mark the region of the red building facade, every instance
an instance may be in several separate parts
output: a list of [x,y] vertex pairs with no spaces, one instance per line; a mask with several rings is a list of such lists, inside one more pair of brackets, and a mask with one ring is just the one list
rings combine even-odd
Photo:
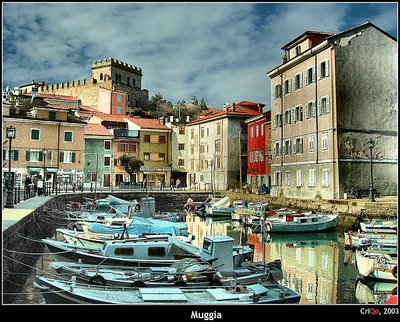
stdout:
[[270,151],[270,144],[268,144],[271,116],[271,112],[269,111],[262,114],[246,120],[246,123],[248,127],[248,136],[247,181],[253,189],[259,189],[262,184],[265,184],[268,188],[270,184],[269,174],[270,174],[270,163],[269,159]]

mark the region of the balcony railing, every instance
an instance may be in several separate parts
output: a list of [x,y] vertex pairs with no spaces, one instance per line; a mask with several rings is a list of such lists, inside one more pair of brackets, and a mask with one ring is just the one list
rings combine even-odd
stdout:
[[119,138],[123,137],[138,138],[139,136],[139,131],[137,130],[118,129],[114,129],[114,137],[118,137]]

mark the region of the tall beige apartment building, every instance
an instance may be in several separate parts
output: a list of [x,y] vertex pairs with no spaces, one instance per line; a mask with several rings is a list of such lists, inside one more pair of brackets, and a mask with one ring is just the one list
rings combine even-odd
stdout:
[[[374,187],[382,195],[397,195],[397,40],[373,24],[368,22],[343,32],[337,33],[307,31],[281,48],[285,52],[280,65],[266,73],[271,80],[271,130],[272,160],[271,171],[272,179],[271,194],[275,196],[284,196],[302,198],[338,199],[348,195],[355,195],[359,189],[369,189],[372,179]],[[368,143],[372,139],[376,143],[371,153]],[[371,178],[371,166],[373,173]]]

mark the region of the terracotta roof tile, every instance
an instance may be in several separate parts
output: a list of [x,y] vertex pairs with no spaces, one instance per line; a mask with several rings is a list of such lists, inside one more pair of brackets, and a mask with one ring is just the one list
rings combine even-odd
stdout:
[[[42,93],[38,93],[36,97],[40,98],[44,98],[62,100],[76,101],[78,100],[77,97],[63,95],[59,95]],[[31,97],[32,95],[32,93],[24,93],[23,96],[27,96]]]
[[163,124],[162,125],[158,119],[154,119],[137,117],[125,117],[135,124],[142,128],[149,129],[158,129],[169,130],[169,128]]
[[89,135],[108,136],[113,136],[113,134],[106,128],[103,125],[99,124],[87,124],[84,129],[84,135]]

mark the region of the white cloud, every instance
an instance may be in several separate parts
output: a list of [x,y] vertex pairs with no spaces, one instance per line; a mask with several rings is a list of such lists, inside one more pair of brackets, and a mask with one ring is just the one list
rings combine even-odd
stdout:
[[336,31],[345,30],[368,20],[387,30],[397,30],[397,13],[393,6],[387,7],[383,4],[380,10],[369,10],[364,16],[351,20],[352,5],[347,3],[264,4],[260,3],[161,3],[140,4],[124,3],[103,3],[47,4],[9,3],[3,5],[3,82],[7,85],[11,78],[14,86],[29,83],[32,79],[49,82],[62,82],[90,77],[91,61],[111,57],[142,68],[143,72],[142,87],[148,89],[151,96],[158,92],[173,103],[183,99],[190,101],[194,94],[199,98],[204,97],[208,105],[219,106],[226,102],[250,100],[270,105],[270,84],[265,72],[280,64],[282,53],[280,47],[307,30]]

